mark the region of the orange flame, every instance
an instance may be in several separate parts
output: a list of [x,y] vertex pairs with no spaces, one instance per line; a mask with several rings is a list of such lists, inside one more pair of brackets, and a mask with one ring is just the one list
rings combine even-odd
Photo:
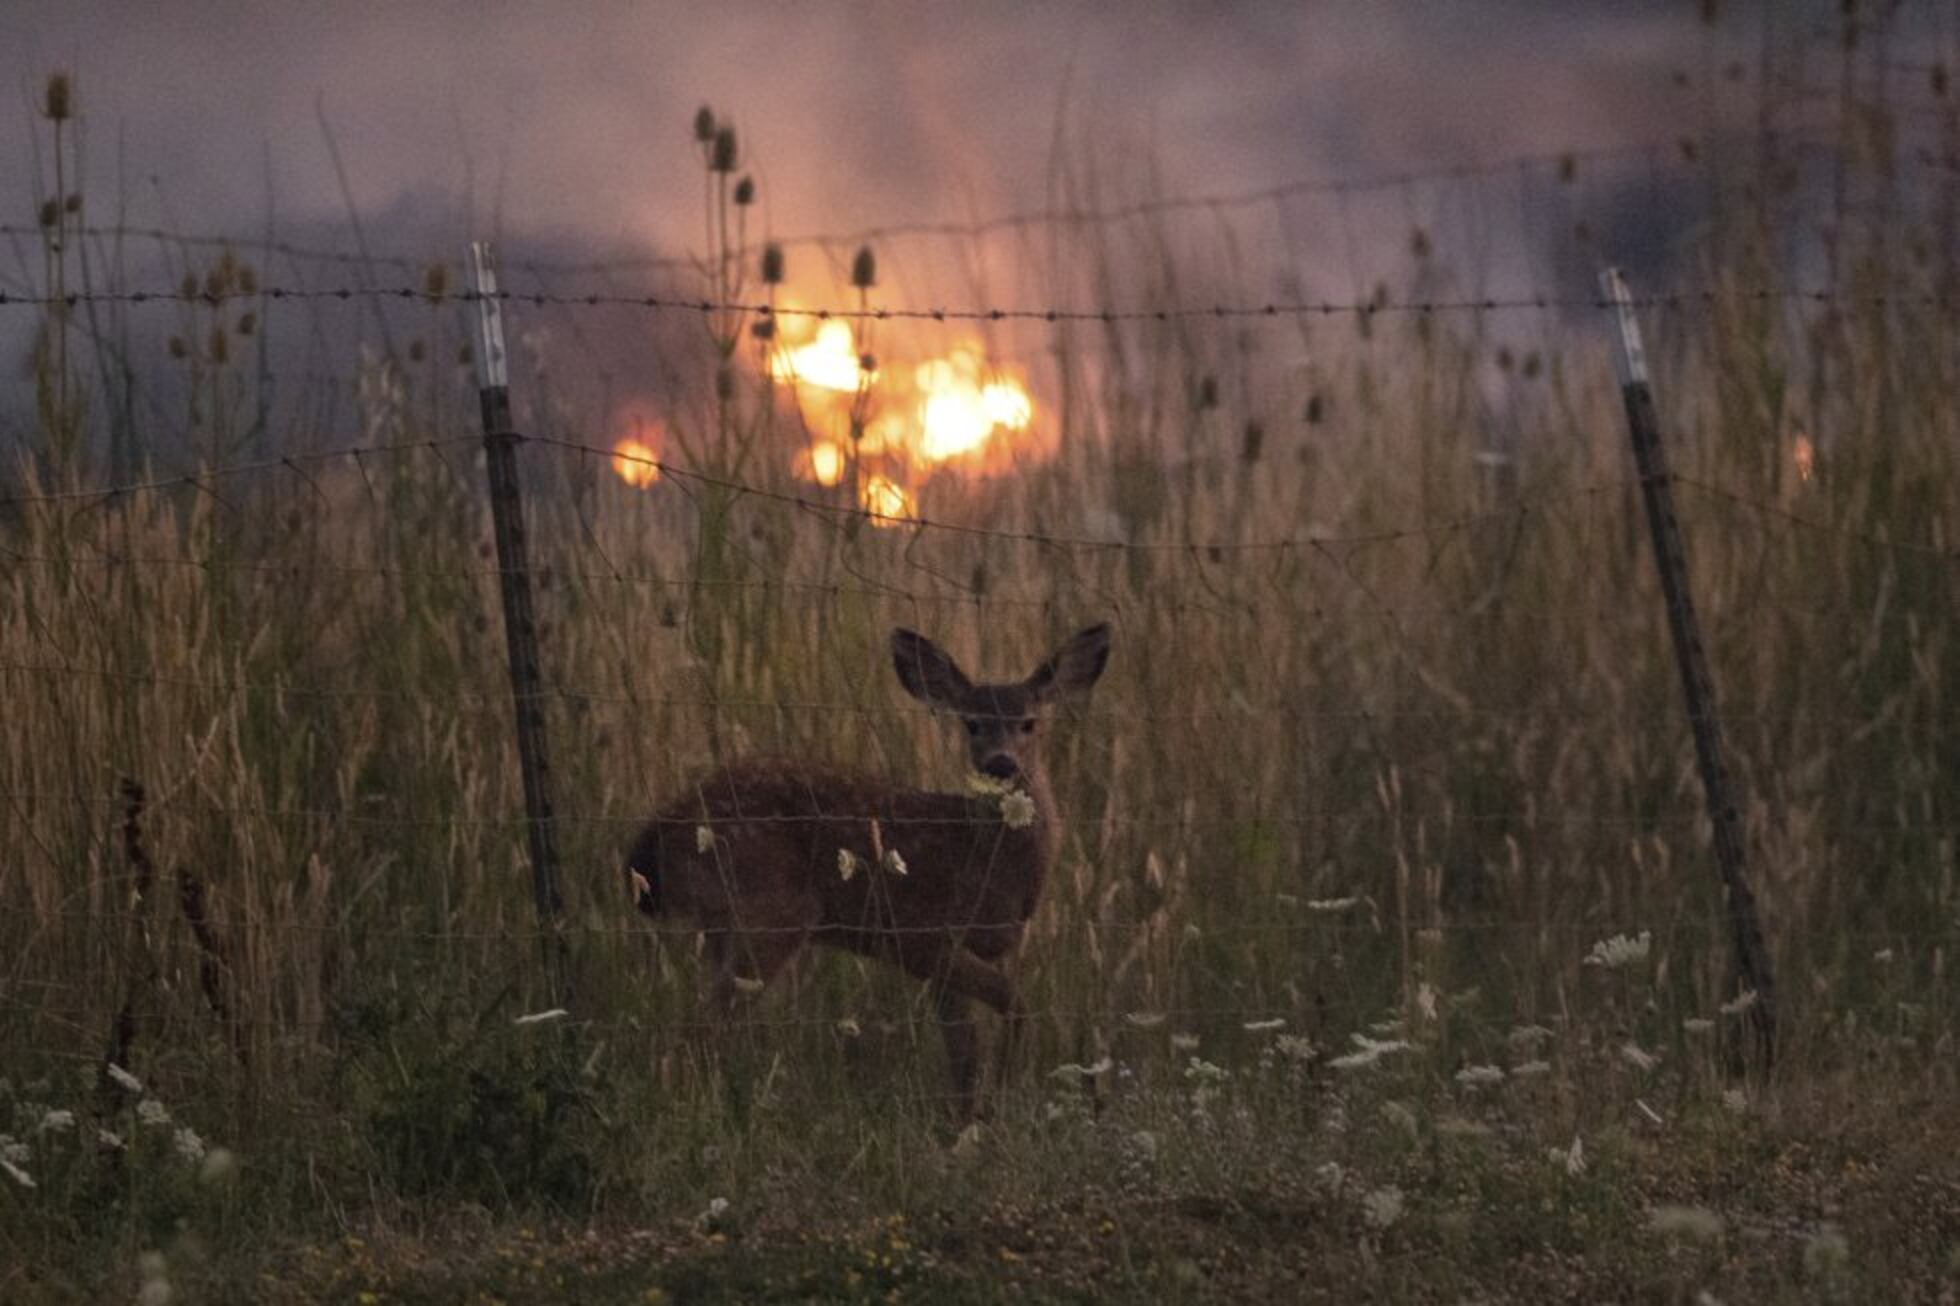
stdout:
[[916,506],[911,496],[904,487],[888,477],[880,474],[873,474],[860,487],[860,504],[867,512],[873,514],[869,519],[873,526],[884,528],[898,527],[915,518]]
[[811,481],[823,487],[833,487],[840,483],[845,471],[845,459],[843,451],[837,443],[829,440],[819,440],[797,453],[792,466],[792,474],[801,479]]
[[636,488],[645,488],[655,483],[661,477],[655,450],[648,444],[640,439],[628,437],[620,439],[613,446],[612,468],[622,481]]
[[843,393],[855,393],[871,376],[860,365],[860,354],[854,342],[849,323],[833,320],[822,323],[814,340],[802,345],[779,350],[770,357],[769,368],[771,378]]
[[920,425],[917,453],[929,462],[938,462],[977,451],[988,442],[997,430],[1024,430],[1032,423],[1033,402],[1023,387],[1009,379],[987,379],[985,363],[977,348],[961,347],[944,358],[923,363],[915,370],[915,381],[921,396],[919,409]]

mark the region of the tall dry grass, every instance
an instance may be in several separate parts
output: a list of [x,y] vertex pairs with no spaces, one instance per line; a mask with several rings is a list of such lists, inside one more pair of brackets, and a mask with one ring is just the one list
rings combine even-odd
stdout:
[[[506,1049],[512,1016],[543,1006],[480,461],[468,443],[411,448],[105,498],[60,498],[99,480],[70,428],[107,429],[114,393],[75,392],[75,352],[59,365],[0,523],[0,800],[0,1035],[15,1075],[70,1076],[118,1045],[158,1090],[251,1147],[441,1191],[458,1066],[537,1090],[509,1119],[605,1136],[566,1172],[540,1143],[529,1153],[554,1194],[634,1187],[677,1123],[771,1096],[794,1112],[937,1115],[938,1054],[916,993],[879,969],[825,956],[759,1004],[746,1075],[705,1074],[691,1054],[692,954],[685,937],[653,937],[628,914],[619,850],[651,804],[714,759],[763,751],[957,786],[958,748],[889,682],[884,633],[903,623],[1004,674],[1084,620],[1113,621],[1117,653],[1094,699],[1058,726],[1051,767],[1068,816],[1060,864],[1021,961],[1034,1021],[1028,1097],[1046,1092],[1045,1066],[1115,1056],[1145,1082],[1178,1083],[1188,1037],[1220,1060],[1257,1051],[1245,1023],[1277,1019],[1329,1049],[1381,1021],[1431,1022],[1441,1067],[1493,1059],[1513,1025],[1541,1022],[1588,1046],[1666,1048],[1687,1078],[1717,1076],[1720,1061],[1680,1031],[1736,996],[1688,735],[1600,321],[1585,312],[1525,314],[1549,344],[1498,359],[1504,315],[1403,312],[1246,327],[1191,321],[1045,329],[1038,398],[1058,451],[1003,479],[925,483],[922,514],[987,530],[878,529],[786,473],[796,420],[751,364],[741,323],[716,321],[702,358],[727,379],[695,386],[671,414],[707,470],[804,503],[668,476],[645,492],[618,483],[601,457],[542,443],[525,449],[574,970],[560,1079]],[[1857,249],[1827,304],[1759,294],[1810,281],[1744,213],[1726,213],[1679,256],[1696,294],[1646,317],[1690,557],[1785,1007],[1782,1075],[1882,1072],[1951,1087],[1956,808],[1953,325],[1945,304],[1951,241],[1915,259],[1892,232]],[[139,321],[113,342],[67,319],[48,328],[78,354],[135,341],[181,366],[207,468],[235,460],[252,422],[240,317],[199,309],[159,340]],[[429,347],[365,365],[359,418],[375,444],[468,436],[472,402],[449,357],[461,310],[433,288]],[[1180,303],[1175,242],[1078,228],[1056,236],[1054,268],[1143,267],[1155,302]],[[1596,939],[1651,930],[1654,985],[1637,1000],[1582,961]],[[121,779],[147,790],[137,827],[160,883],[132,902]],[[532,434],[588,442],[592,429],[539,401]],[[1495,424],[1518,461],[1498,475],[1472,457]],[[179,885],[199,886],[208,938],[193,930]],[[229,259],[199,272],[240,286],[251,273]],[[1793,456],[1800,433],[1817,451],[1807,480]],[[712,207],[716,250],[739,239]]]

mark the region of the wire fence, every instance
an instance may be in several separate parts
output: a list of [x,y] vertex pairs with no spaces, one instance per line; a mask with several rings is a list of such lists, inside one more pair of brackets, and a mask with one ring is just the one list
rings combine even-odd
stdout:
[[[1765,892],[1796,968],[1884,951],[1902,974],[1937,978],[1959,918],[1949,870],[1960,817],[1940,784],[1954,591],[1951,503],[1904,463],[1859,455],[1856,429],[1826,447],[1828,422],[1853,406],[1896,417],[1888,458],[1938,463],[1926,450],[1951,432],[1923,392],[1886,406],[1864,395],[1805,418],[1747,419],[1757,444],[1692,446],[1703,455],[1662,476],[1627,476],[1602,346],[1609,299],[1567,292],[1193,298],[1135,289],[1161,302],[839,301],[826,307],[661,289],[463,291],[425,282],[0,289],[0,313],[58,321],[92,307],[231,312],[410,305],[471,340],[470,321],[490,306],[593,326],[560,367],[592,363],[607,309],[708,323],[728,380],[663,391],[670,426],[694,431],[692,453],[592,438],[534,379],[515,384],[523,432],[488,432],[521,453],[532,547],[513,567],[490,544],[468,388],[453,375],[410,395],[389,363],[364,363],[358,421],[295,411],[283,449],[263,411],[250,441],[220,439],[208,377],[189,385],[184,449],[147,449],[142,474],[98,477],[33,448],[0,494],[0,677],[27,724],[0,755],[0,824],[24,869],[0,877],[18,907],[0,1022],[52,1057],[98,1042],[117,1011],[146,1028],[213,1023],[265,1039],[323,1037],[346,1020],[295,994],[465,951],[470,973],[526,973],[539,945],[568,945],[593,974],[624,975],[687,958],[689,924],[635,922],[625,843],[704,766],[779,751],[886,784],[945,778],[956,764],[931,707],[899,694],[885,656],[886,627],[911,623],[995,658],[1031,658],[1065,624],[1106,618],[1117,632],[1117,672],[1060,715],[1053,765],[1066,800],[1041,908],[966,916],[962,931],[1027,929],[1031,1019],[1057,1047],[1102,1038],[1267,1033],[1277,1019],[1335,1042],[1422,990],[1486,983],[1522,1012],[1566,1000],[1586,943],[1656,931],[1678,960],[1669,1016],[1733,998],[1715,941],[1731,923],[1697,866],[1709,837],[1646,563],[1636,496],[1678,490],[1749,798],[1751,842],[1765,855]],[[868,363],[840,405],[844,437],[812,415],[801,377],[769,371],[777,324],[1168,328],[1139,366],[1121,332],[1051,336],[1052,374],[1026,375],[1034,416],[1022,428],[996,421],[990,438],[1027,449],[1004,469],[915,476],[897,501],[868,496],[867,409],[890,377]],[[1304,385],[1239,333],[1337,320],[1494,318],[1596,323],[1538,407],[1494,414],[1473,383],[1440,362],[1435,337],[1384,347],[1360,365],[1303,350]],[[814,248],[1255,209],[1511,173],[1555,180],[1627,160],[1652,164],[1679,146],[1563,152],[1419,173],[798,238]],[[1785,284],[1727,275],[1635,296],[1666,337],[1827,309],[1839,329],[1953,322],[1954,296],[1932,277]],[[931,846],[973,813],[898,810],[807,769],[800,808],[696,813],[667,819],[718,840],[828,822],[872,844]],[[508,738],[512,712],[539,712],[559,748],[550,816],[568,834],[569,907],[561,917],[525,921],[520,837],[541,819],[519,799]],[[686,1036],[717,1022],[673,997],[631,1000],[625,982],[591,985],[562,1024],[582,1037]],[[499,586],[517,575],[537,585],[546,675],[515,707],[495,637]],[[735,1023],[842,1036],[870,989],[804,982],[783,1002],[743,1008]],[[426,264],[275,242],[93,227],[67,233],[414,273]],[[698,271],[698,260],[535,265],[535,276]],[[826,486],[792,459],[828,439],[848,448],[849,476]],[[1721,407],[1732,395],[1727,351],[1675,412]],[[143,859],[203,888],[171,904],[172,884],[130,897]],[[834,924],[735,922],[747,940],[804,939]],[[943,924],[891,915],[872,931],[896,947]],[[1847,866],[1898,864],[1859,902]],[[1354,417],[1337,439],[1315,413],[1332,397]],[[133,937],[166,959],[146,994]],[[262,365],[261,384],[303,389],[301,374]],[[932,1023],[917,1009],[885,1013],[893,1030]]]

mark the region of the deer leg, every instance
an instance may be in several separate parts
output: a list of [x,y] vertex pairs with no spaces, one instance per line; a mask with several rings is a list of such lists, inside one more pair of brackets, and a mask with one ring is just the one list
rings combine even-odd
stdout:
[[973,1017],[970,998],[951,984],[940,982],[935,985],[935,1007],[946,1047],[957,1115],[963,1120],[975,1118],[976,1113],[980,1064],[978,1027]]
[[[1003,1023],[996,1057],[996,1078],[1002,1085],[1013,1063],[1025,1020],[1025,1011],[1014,982],[1000,968],[981,959],[963,948],[956,948],[946,957],[940,983],[942,990],[959,994],[963,999],[977,999],[991,1008],[1001,1017]],[[977,1080],[977,1063],[971,1076]],[[968,1114],[973,1114],[969,1099]]]

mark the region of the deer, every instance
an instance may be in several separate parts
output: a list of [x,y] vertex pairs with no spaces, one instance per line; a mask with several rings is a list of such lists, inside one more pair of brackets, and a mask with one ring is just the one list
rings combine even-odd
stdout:
[[737,761],[704,775],[654,815],[631,844],[626,867],[630,894],[648,916],[688,921],[701,934],[705,1002],[712,1024],[725,1025],[741,997],[756,994],[812,944],[890,962],[928,986],[947,1054],[957,1116],[978,1118],[982,1055],[973,1004],[985,1004],[1001,1021],[996,1072],[1004,1081],[1026,1019],[1026,1009],[1005,963],[1019,949],[1060,844],[1060,817],[1042,760],[1043,727],[1057,704],[1086,694],[1104,672],[1111,646],[1110,627],[1101,623],[1074,634],[1019,682],[975,684],[949,654],[921,634],[899,627],[890,634],[891,662],[900,685],[912,698],[963,723],[972,778],[970,793],[907,788],[851,773],[768,760]]

